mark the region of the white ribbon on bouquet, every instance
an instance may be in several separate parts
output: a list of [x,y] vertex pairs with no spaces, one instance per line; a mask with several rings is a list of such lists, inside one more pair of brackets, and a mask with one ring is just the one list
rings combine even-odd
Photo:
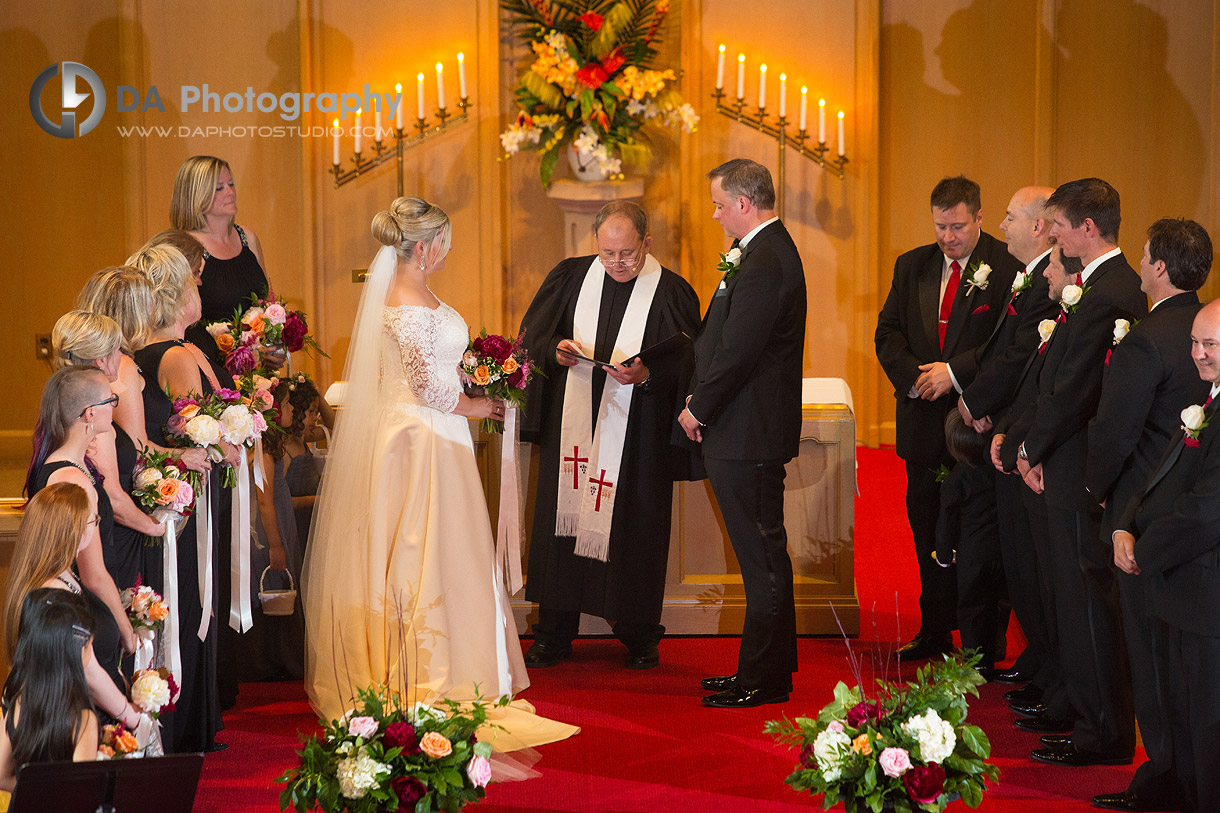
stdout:
[[[176,512],[156,518],[163,520],[166,529],[162,537],[162,582],[163,598],[169,611],[163,623],[163,646],[165,663],[177,685],[181,686],[182,670],[180,643],[181,625],[179,610],[179,588],[178,581]],[[141,630],[139,643],[135,657],[135,670],[151,668],[155,634],[152,630]],[[143,660],[146,640],[148,659]],[[145,632],[151,633],[149,639],[144,638]],[[196,509],[200,506],[197,498]]]
[[[253,613],[251,593],[250,557],[251,531],[251,480],[250,463],[247,449],[243,444],[240,448],[240,459],[236,470],[237,480],[232,502],[230,553],[231,596],[229,620],[229,626],[240,633],[248,631],[253,626]],[[254,474],[261,482],[262,468],[261,441],[257,441],[256,448]]]

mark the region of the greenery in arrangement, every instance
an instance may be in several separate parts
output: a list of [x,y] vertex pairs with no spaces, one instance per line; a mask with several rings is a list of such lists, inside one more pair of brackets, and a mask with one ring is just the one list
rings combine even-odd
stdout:
[[534,60],[522,74],[515,94],[520,110],[514,123],[499,136],[507,157],[523,149],[541,152],[541,181],[549,186],[559,154],[571,144],[582,167],[589,167],[613,177],[621,175],[622,162],[641,163],[649,150],[640,131],[647,124],[666,124],[693,133],[699,118],[672,86],[677,77],[673,69],[657,70],[651,68],[663,23],[670,10],[670,0],[501,0],[501,5],[534,53]]
[[967,694],[978,696],[977,687],[985,682],[975,669],[979,655],[946,655],[942,663],[929,663],[918,670],[915,681],[899,685],[878,679],[875,694],[870,700],[858,684],[854,689],[839,681],[832,701],[814,717],[768,721],[765,730],[782,742],[799,750],[799,763],[785,781],[794,788],[822,797],[823,810],[842,800],[847,810],[878,812],[888,808],[903,813],[941,810],[958,797],[972,809],[981,803],[987,779],[997,780],[1000,770],[987,762],[991,745],[981,728],[967,724]]
[[354,711],[323,725],[323,734],[312,736],[298,753],[302,762],[277,779],[286,785],[280,796],[280,809],[306,813],[317,809],[328,813],[373,813],[392,810],[401,813],[455,812],[485,796],[485,786],[491,781],[490,744],[477,742],[474,732],[486,723],[487,708],[508,705],[507,695],[490,704],[480,698],[469,704],[445,700],[445,710],[417,703],[408,708],[400,708],[397,695],[385,687],[359,690]]

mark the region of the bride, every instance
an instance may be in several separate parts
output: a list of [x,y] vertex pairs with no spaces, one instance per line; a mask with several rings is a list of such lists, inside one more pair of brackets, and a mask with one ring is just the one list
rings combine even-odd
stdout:
[[[457,366],[468,344],[468,327],[459,314],[428,290],[427,277],[442,270],[450,247],[451,223],[443,210],[418,198],[401,197],[372,220],[372,234],[383,244],[366,277],[347,360],[345,395],[320,489],[303,572],[302,591],[307,627],[307,689],[313,708],[330,721],[352,707],[356,689],[383,684],[405,693],[407,703],[512,695],[530,685],[494,551],[494,541],[466,418],[504,418],[503,402],[463,394]],[[496,750],[510,750],[565,738],[578,729],[533,715],[528,703],[517,701],[489,715],[503,728],[491,734]]]

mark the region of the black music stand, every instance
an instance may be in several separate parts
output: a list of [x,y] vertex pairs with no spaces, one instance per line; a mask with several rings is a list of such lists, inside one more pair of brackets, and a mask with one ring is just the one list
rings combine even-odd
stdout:
[[198,753],[157,757],[86,762],[31,763],[19,767],[17,781],[8,810],[12,813],[140,813],[147,810],[162,813],[191,813],[203,762],[203,755]]

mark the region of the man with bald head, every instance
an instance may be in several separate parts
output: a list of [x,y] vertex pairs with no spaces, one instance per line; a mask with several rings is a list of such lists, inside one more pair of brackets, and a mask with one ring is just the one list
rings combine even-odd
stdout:
[[1158,632],[1164,639],[1165,702],[1177,774],[1183,785],[1189,811],[1220,811],[1220,772],[1217,768],[1216,745],[1220,738],[1220,586],[1220,421],[1216,417],[1220,387],[1220,299],[1204,305],[1191,324],[1191,354],[1200,378],[1209,386],[1206,398],[1182,410],[1182,425],[1168,441],[1164,455],[1141,495],[1127,506],[1112,537],[1115,550],[1129,551],[1129,571],[1145,582],[1149,606],[1161,624]]

